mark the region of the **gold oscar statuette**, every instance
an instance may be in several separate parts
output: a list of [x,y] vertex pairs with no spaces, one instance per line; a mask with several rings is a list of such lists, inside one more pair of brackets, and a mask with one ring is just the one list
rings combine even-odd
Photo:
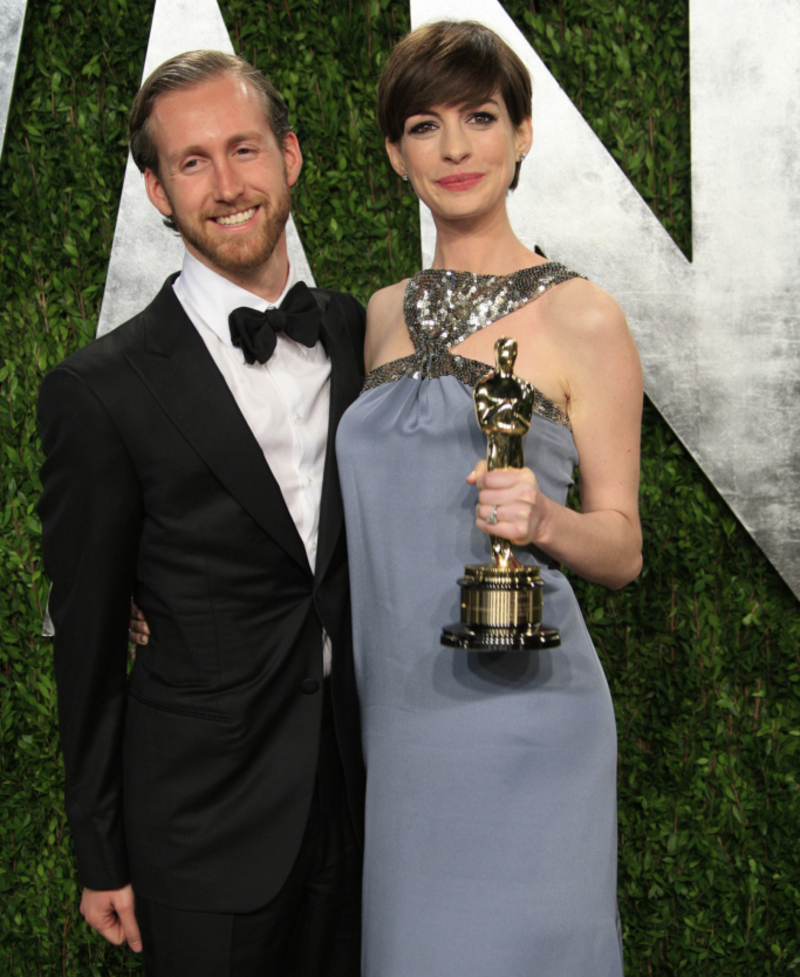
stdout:
[[[457,581],[461,589],[461,622],[442,628],[441,643],[446,646],[474,651],[492,652],[525,651],[556,647],[561,643],[558,630],[542,626],[542,584],[539,567],[520,564],[513,554],[510,541],[491,535],[492,564],[465,566],[464,577]],[[516,340],[501,338],[495,344],[496,369],[487,374],[475,387],[473,397],[478,423],[487,437],[487,467],[489,471],[501,468],[522,468],[524,464],[523,439],[530,427],[535,398],[534,388],[512,372],[518,351]]]

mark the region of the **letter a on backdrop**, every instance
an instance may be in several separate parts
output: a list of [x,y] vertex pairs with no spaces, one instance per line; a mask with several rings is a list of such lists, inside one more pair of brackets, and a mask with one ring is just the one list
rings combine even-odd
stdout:
[[[583,273],[615,295],[624,308],[642,356],[647,393],[797,596],[800,590],[800,282],[800,3],[778,0],[690,0],[693,262],[688,261],[496,0],[410,0],[413,26],[439,19],[469,19],[483,22],[503,37],[525,62],[534,80],[532,151],[524,163],[519,189],[508,198],[512,223],[521,240]],[[433,220],[424,205],[421,210],[423,257],[427,264],[433,253]]]
[[[102,306],[97,329],[98,336],[111,330],[136,314],[155,296],[168,273],[179,270],[182,262],[183,246],[180,237],[163,225],[161,216],[147,199],[142,178],[129,153]],[[156,0],[142,79],[168,58],[186,51],[203,48],[233,53],[233,49],[216,0]],[[298,277],[313,286],[314,280],[291,216],[287,228],[288,251]]]

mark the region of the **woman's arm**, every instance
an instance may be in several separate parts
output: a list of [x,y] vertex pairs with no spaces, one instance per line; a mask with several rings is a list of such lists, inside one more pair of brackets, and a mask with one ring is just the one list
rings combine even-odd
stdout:
[[[476,525],[484,532],[509,538],[517,545],[533,544],[584,578],[617,589],[631,581],[640,573],[642,540],[638,511],[639,447],[643,389],[639,358],[618,303],[600,289],[583,282],[580,288],[564,290],[552,307],[549,325],[559,337],[569,412],[578,453],[582,512],[578,513],[548,499],[539,490],[534,474],[528,469],[487,472],[483,461],[467,479],[479,487]],[[486,522],[496,504],[498,522],[494,526]]]

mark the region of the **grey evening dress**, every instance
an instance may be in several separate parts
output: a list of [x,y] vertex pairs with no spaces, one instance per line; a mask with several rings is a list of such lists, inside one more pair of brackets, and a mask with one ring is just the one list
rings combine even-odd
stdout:
[[[337,448],[347,527],[354,622],[354,645],[367,770],[363,977],[620,977],[623,967],[616,909],[616,735],[613,708],[606,680],[569,583],[540,552],[517,550],[517,557],[543,567],[545,624],[560,628],[562,647],[551,651],[485,656],[440,646],[440,629],[459,618],[459,579],[465,564],[489,562],[489,540],[473,525],[476,490],[464,480],[487,448],[473,411],[472,387],[488,366],[447,353],[447,347],[575,275],[553,262],[503,277],[437,271],[420,272],[407,286],[404,309],[416,354],[375,370],[339,425]],[[525,443],[525,458],[547,496],[563,504],[578,459],[568,420],[551,402],[537,396],[537,411]]]

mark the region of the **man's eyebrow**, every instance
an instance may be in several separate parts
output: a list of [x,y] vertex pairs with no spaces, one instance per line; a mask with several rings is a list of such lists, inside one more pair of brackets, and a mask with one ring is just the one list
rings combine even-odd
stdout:
[[[207,149],[200,144],[194,144],[183,148],[168,157],[168,162],[172,164],[188,156],[197,155],[201,156],[207,154]],[[230,137],[227,141],[227,146],[231,147],[239,143],[244,142],[257,140],[263,142],[265,141],[262,133],[257,130],[236,134]]]
[[231,146],[241,142],[257,140],[258,141],[264,141],[263,133],[259,130],[252,130],[246,132],[234,135],[228,139],[228,146]]
[[203,148],[199,146],[188,146],[168,156],[168,162],[171,164],[187,156],[196,155],[203,155]]

